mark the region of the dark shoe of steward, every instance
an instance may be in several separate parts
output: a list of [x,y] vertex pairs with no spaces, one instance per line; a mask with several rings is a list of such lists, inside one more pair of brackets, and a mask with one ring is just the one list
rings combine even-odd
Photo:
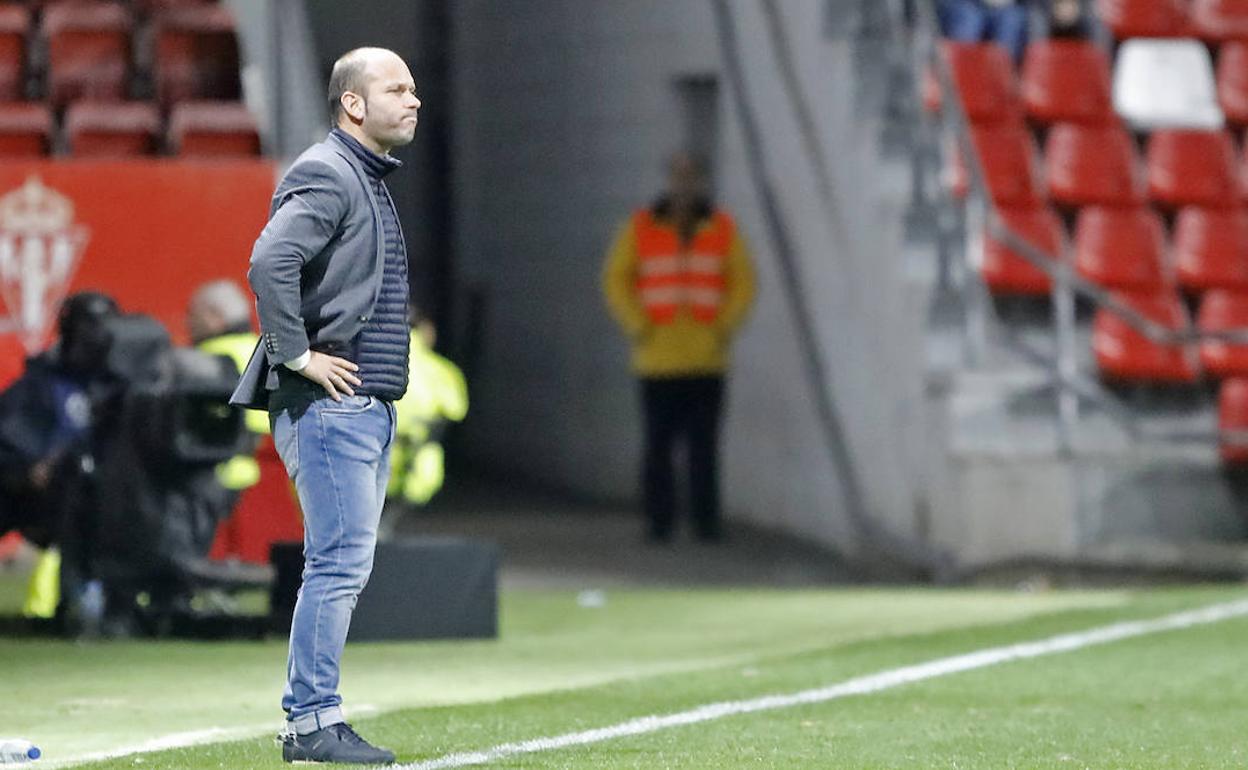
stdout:
[[296,763],[324,763],[382,765],[395,763],[395,755],[391,751],[373,746],[358,735],[346,722],[332,725],[311,733],[299,735],[288,733],[282,736],[282,757],[284,761]]

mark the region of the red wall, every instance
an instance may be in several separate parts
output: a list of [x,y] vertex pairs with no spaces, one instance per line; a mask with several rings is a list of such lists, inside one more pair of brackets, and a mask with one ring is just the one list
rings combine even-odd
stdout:
[[[245,289],[245,274],[251,247],[267,219],[269,202],[276,180],[276,167],[269,161],[247,159],[219,161],[136,160],[132,161],[6,161],[0,168],[0,238],[19,241],[37,219],[17,213],[26,203],[19,192],[35,177],[44,189],[40,194],[48,210],[54,207],[57,194],[72,203],[72,227],[85,227],[87,241],[67,290],[98,289],[114,296],[125,311],[150,313],[163,321],[178,342],[185,342],[184,313],[190,294],[200,283],[217,278],[235,278]],[[0,382],[6,382],[20,370],[23,346],[14,336],[0,334]],[[16,291],[14,269],[5,273],[0,264],[0,318],[9,317],[15,309],[7,299]],[[54,336],[54,317],[62,293],[44,302],[48,323],[44,345]]]

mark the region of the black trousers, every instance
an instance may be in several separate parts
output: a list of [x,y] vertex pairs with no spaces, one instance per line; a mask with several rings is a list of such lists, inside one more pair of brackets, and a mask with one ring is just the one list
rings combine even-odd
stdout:
[[675,525],[676,494],[673,453],[677,442],[683,439],[687,447],[691,512],[697,536],[706,539],[718,538],[721,531],[718,478],[718,441],[725,384],[722,376],[641,379],[641,391],[645,422],[645,443],[642,479],[644,505],[649,537],[659,539],[669,538]]

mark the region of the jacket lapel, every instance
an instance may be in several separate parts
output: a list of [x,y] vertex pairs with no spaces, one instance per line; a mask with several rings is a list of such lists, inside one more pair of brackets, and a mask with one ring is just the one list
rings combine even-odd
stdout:
[[374,306],[380,294],[382,282],[382,268],[384,264],[384,233],[379,203],[373,194],[367,178],[366,172],[360,167],[359,162],[351,151],[342,145],[340,141],[331,134],[328,141],[332,144],[334,151],[346,160],[354,172],[363,189],[366,198],[369,202],[372,210],[375,235],[374,273],[377,277],[373,295]]

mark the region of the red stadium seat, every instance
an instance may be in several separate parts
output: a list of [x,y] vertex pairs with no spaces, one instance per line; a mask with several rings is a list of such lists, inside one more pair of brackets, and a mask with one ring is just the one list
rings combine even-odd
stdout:
[[1182,37],[1187,35],[1190,27],[1185,3],[1181,0],[1097,0],[1096,9],[1099,17],[1119,40],[1136,37]]
[[[1048,295],[1051,290],[1051,279],[1046,273],[1002,242],[985,233],[983,262],[981,268],[981,274],[989,290],[995,295]],[[1054,258],[1059,258],[1062,252],[1064,234],[1060,218],[1049,208],[1037,205],[1026,207],[1001,207],[998,211],[1006,227],[1017,235]]]
[[997,205],[1008,206],[1031,205],[1041,201],[1043,187],[1037,172],[1034,141],[1025,127],[1019,124],[974,125],[971,131],[971,137],[986,184],[993,200]]
[[1124,129],[1115,125],[1091,126],[1063,123],[1054,126],[1047,139],[1045,158],[1050,197],[1055,203],[1068,206],[1097,205],[1128,205],[1141,201],[1142,197],[1136,173],[1137,158],[1130,138]]
[[1192,31],[1196,36],[1209,41],[1223,41],[1248,37],[1248,0],[1193,0],[1190,12]]
[[1103,123],[1115,120],[1111,97],[1111,88],[1108,59],[1096,45],[1084,40],[1052,39],[1033,42],[1027,47],[1022,70],[1021,91],[1024,107],[1029,118],[1043,124],[1059,122]]
[[[1198,315],[1198,326],[1202,332],[1214,332],[1241,329],[1248,331],[1248,293],[1215,290],[1206,294],[1201,303]],[[1206,340],[1201,343],[1200,350],[1201,363],[1204,370],[1212,376],[1219,378],[1238,376],[1248,376],[1248,345],[1215,340]]]
[[41,31],[47,42],[49,99],[56,108],[81,98],[116,101],[124,98],[129,70],[131,21],[124,7],[116,2],[80,2],[65,0],[49,6],[43,12]]
[[[1103,378],[1118,382],[1193,383],[1197,378],[1196,364],[1186,353],[1182,345],[1167,345],[1154,342],[1132,326],[1122,317],[1102,306],[1097,312],[1093,322],[1092,345],[1097,364]],[[1116,297],[1147,317],[1168,328],[1178,330],[1184,328],[1185,311],[1178,297],[1171,293],[1128,294],[1116,293]]]
[[260,154],[260,139],[255,119],[243,104],[235,102],[184,102],[175,106],[171,116],[167,145],[175,154],[186,157],[252,156]]
[[175,9],[161,13],[156,17],[155,76],[158,101],[167,108],[180,100],[238,100],[241,94],[239,49],[233,17],[226,7],[215,5],[203,5]]
[[1208,209],[1197,207],[1186,207],[1179,212],[1175,221],[1173,236],[1174,257],[1179,285],[1187,291],[1198,293],[1213,289],[1229,289],[1248,290],[1248,212],[1238,209]]
[[1216,72],[1217,98],[1228,122],[1241,126],[1248,125],[1248,43],[1240,41],[1232,41],[1223,45],[1218,58]]
[[1236,170],[1235,147],[1227,132],[1214,130],[1163,129],[1152,133],[1147,146],[1147,169],[1149,198],[1155,203],[1167,207],[1190,205],[1218,207],[1235,205],[1241,192]]
[[1108,289],[1131,291],[1158,291],[1166,284],[1163,268],[1164,228],[1160,217],[1148,207],[1086,207],[1079,213],[1074,238],[1074,265],[1077,272],[1086,279]]
[[147,14],[159,13],[174,9],[214,4],[217,0],[131,0],[131,5],[138,13]]
[[964,110],[969,121],[976,123],[994,122],[1016,118],[1021,114],[1017,85],[1015,81],[1013,65],[1006,50],[995,43],[973,43],[945,40],[941,45],[943,54],[948,64]]
[[0,105],[0,157],[39,156],[48,154],[51,148],[51,138],[54,124],[51,110],[43,103],[6,103]]
[[0,5],[0,102],[19,101],[23,95],[23,79],[25,71],[25,40],[30,21],[29,11],[21,5],[4,3]]
[[119,157],[149,155],[156,152],[160,126],[160,116],[155,106],[144,103],[76,103],[66,111],[65,127],[70,155],[81,157]]
[[[1219,430],[1224,432],[1241,431],[1248,433],[1248,379],[1236,378],[1224,381],[1221,385],[1219,396]],[[1248,443],[1237,442],[1233,444],[1224,441],[1219,449],[1223,462],[1231,464],[1241,464],[1248,463]]]

